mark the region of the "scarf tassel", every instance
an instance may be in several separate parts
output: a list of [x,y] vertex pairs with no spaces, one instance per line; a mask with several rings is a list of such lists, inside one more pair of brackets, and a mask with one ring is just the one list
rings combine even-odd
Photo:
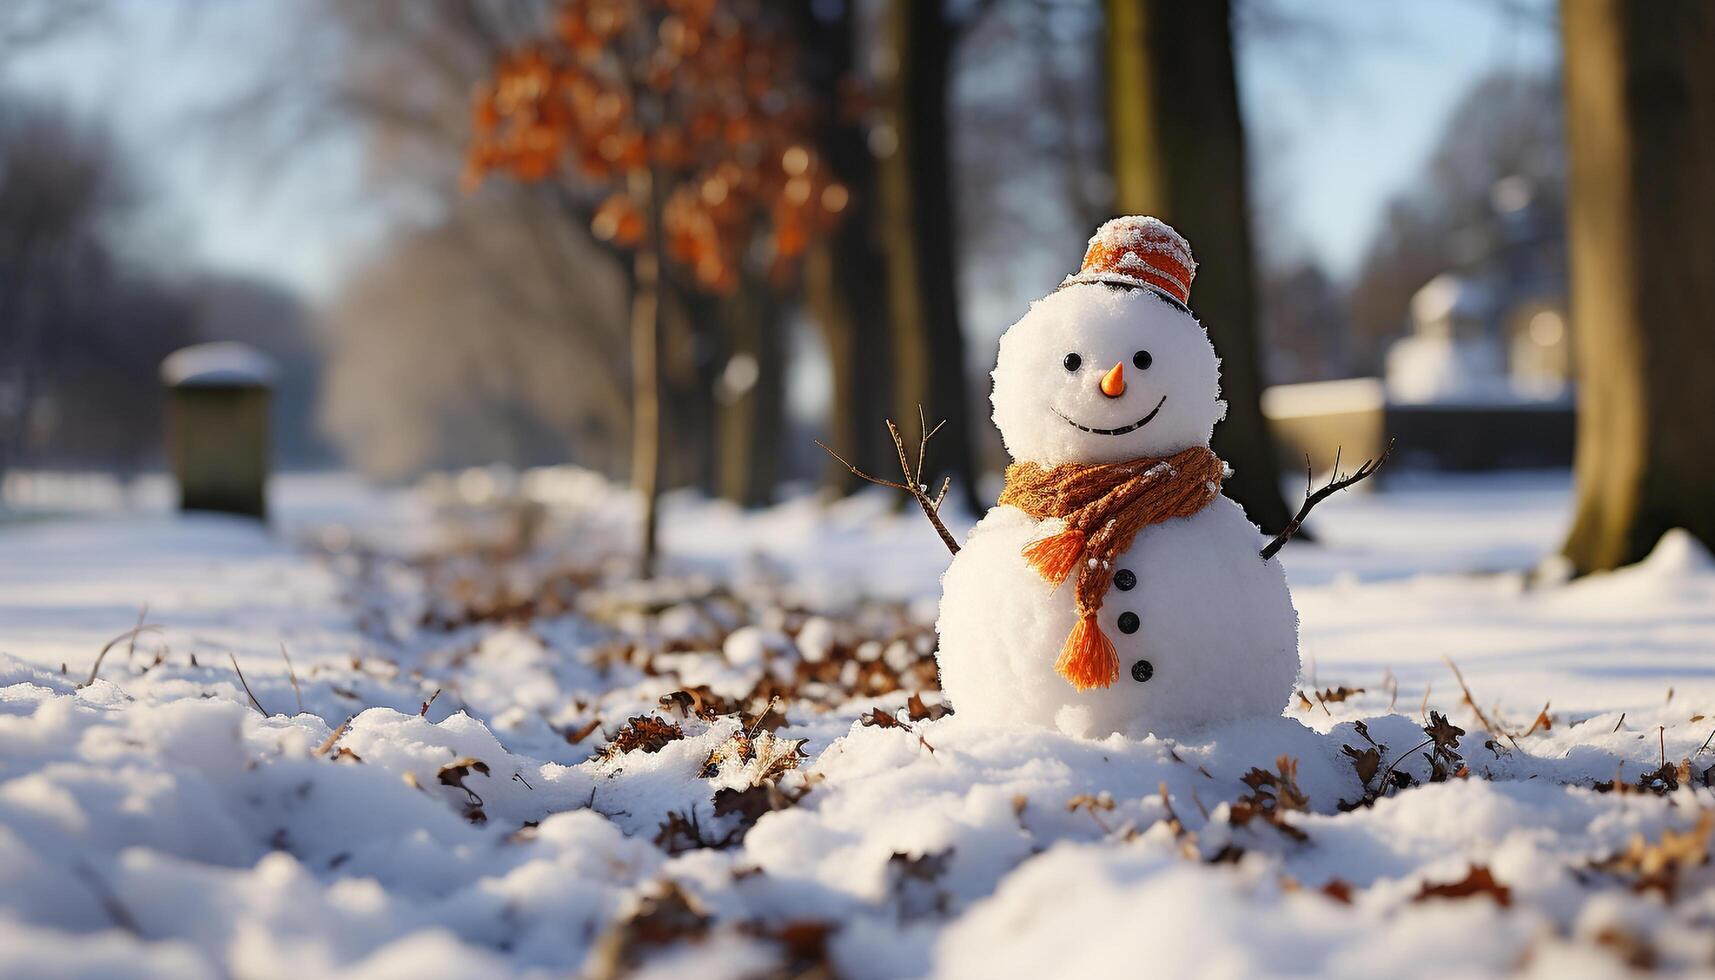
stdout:
[[1093,688],[1106,688],[1112,685],[1119,676],[1119,665],[1116,649],[1097,624],[1095,614],[1081,617],[1070,634],[1055,666],[1058,673],[1080,692]]
[[1023,550],[1023,554],[1029,564],[1050,583],[1058,585],[1065,581],[1075,567],[1085,551],[1086,538],[1083,531],[1069,529],[1031,543]]

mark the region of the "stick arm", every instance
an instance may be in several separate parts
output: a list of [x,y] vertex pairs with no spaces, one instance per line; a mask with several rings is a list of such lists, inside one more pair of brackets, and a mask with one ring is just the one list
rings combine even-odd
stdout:
[[895,446],[903,477],[909,484],[876,477],[862,471],[819,440],[815,443],[854,475],[868,482],[907,493],[915,500],[951,554],[957,555],[961,548],[939,516],[939,510],[951,485],[951,476],[945,479],[938,493],[931,496],[920,478],[928,441],[940,427],[929,428],[924,424],[916,464],[908,459],[901,432],[890,418],[885,425]]
[[1349,476],[1342,478],[1339,473],[1340,455],[1337,449],[1333,473],[1328,483],[1320,489],[1313,489],[1310,461],[1306,458],[1306,498],[1296,514],[1286,525],[1260,552],[1261,560],[1266,561],[1272,558],[1301,528],[1305,519],[1315,505],[1338,491],[1343,490],[1373,475],[1387,460],[1395,444],[1390,440],[1383,453],[1376,459],[1368,460]]

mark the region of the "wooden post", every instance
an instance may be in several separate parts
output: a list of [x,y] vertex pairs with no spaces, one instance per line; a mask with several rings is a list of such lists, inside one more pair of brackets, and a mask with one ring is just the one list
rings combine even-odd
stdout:
[[274,369],[271,361],[260,352],[238,343],[211,343],[184,348],[169,356],[162,364],[162,379],[167,388],[166,431],[168,453],[180,491],[181,511],[212,511],[266,519],[266,486],[270,465],[269,416]]

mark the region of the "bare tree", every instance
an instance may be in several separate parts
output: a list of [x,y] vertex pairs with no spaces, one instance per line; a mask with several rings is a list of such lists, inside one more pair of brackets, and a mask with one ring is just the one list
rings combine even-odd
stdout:
[[983,509],[977,495],[965,346],[958,290],[958,249],[954,217],[955,188],[950,165],[948,101],[953,52],[960,31],[969,24],[950,17],[945,0],[894,0],[888,5],[884,60],[889,69],[882,79],[887,119],[877,136],[881,149],[879,186],[891,329],[890,339],[896,411],[904,417],[921,409],[943,421],[941,447],[946,466],[970,510]]
[[[290,20],[293,31],[278,62],[264,67],[254,87],[237,93],[201,122],[245,158],[234,161],[264,184],[314,140],[360,140],[370,176],[363,205],[381,210],[395,229],[377,257],[351,270],[323,324],[330,373],[319,411],[322,424],[355,464],[379,476],[406,477],[426,467],[498,460],[517,463],[571,460],[613,474],[624,473],[629,419],[623,265],[597,246],[589,222],[601,198],[559,186],[496,182],[471,195],[458,186],[470,133],[470,95],[500,57],[547,22],[552,0],[369,0],[363,3],[320,0]],[[445,332],[460,314],[470,345]],[[449,386],[438,401],[425,387],[431,378]],[[399,398],[376,378],[396,378]],[[565,371],[556,379],[542,377],[549,365]]]
[[1261,413],[1254,258],[1249,221],[1247,165],[1234,66],[1230,2],[1222,0],[1183,4],[1169,0],[1106,0],[1109,130],[1117,211],[1153,214],[1175,226],[1192,241],[1200,265],[1194,305],[1222,357],[1224,390],[1230,413],[1215,435],[1213,446],[1236,471],[1225,487],[1263,529],[1279,530],[1290,517],[1278,483],[1274,446]]
[[[831,380],[828,409],[828,442],[851,448],[857,465],[875,469],[892,450],[872,422],[891,411],[891,378],[886,291],[875,288],[886,276],[878,209],[878,161],[871,145],[869,119],[855,110],[859,89],[861,44],[859,3],[847,2],[834,5],[794,4],[795,28],[803,54],[805,81],[816,91],[818,103],[830,108],[818,116],[816,141],[834,173],[849,191],[851,201],[838,228],[810,249],[805,265],[804,304],[826,347]],[[847,491],[863,483],[831,458],[821,477],[824,486]]]
[[1571,163],[1570,234],[1574,330],[1578,356],[1577,512],[1564,552],[1581,572],[1612,568],[1642,558],[1665,531],[1680,526],[1715,547],[1715,358],[1715,227],[1709,219],[1715,212],[1715,8],[1700,0],[1635,3],[1622,0],[1569,0],[1562,5]]
[[[428,469],[501,461],[524,465],[575,459],[604,472],[623,472],[627,456],[627,387],[621,374],[591,366],[590,335],[568,327],[557,301],[562,277],[541,258],[529,227],[509,219],[510,206],[498,200],[469,202],[470,213],[457,224],[442,224],[398,235],[378,256],[356,269],[325,318],[323,340],[329,356],[321,410],[324,425],[355,464],[376,477],[404,478]],[[618,281],[594,279],[580,299],[586,307],[572,323],[623,322],[624,290]],[[474,253],[506,267],[506,288],[497,288],[486,262],[471,262]],[[599,264],[607,258],[589,244],[582,261]],[[497,213],[493,222],[479,219],[489,207]]]
[[[134,188],[113,141],[102,129],[70,119],[57,107],[0,95],[0,475],[31,450],[72,449],[67,426],[76,431],[76,412],[108,394],[104,389],[80,394],[73,385],[106,380],[110,388],[137,395],[136,384],[117,384],[111,374],[141,373],[145,383],[153,380],[153,364],[137,365],[154,353],[136,343],[149,337],[127,334],[108,318],[116,312],[115,294],[126,287],[109,242],[133,210]],[[131,290],[139,308],[132,324],[148,318],[155,305],[143,298],[141,285]],[[132,414],[133,423],[148,415],[146,411]]]
[[[796,51],[791,34],[756,7],[722,1],[689,6],[665,0],[620,4],[607,0],[560,0],[550,29],[502,55],[475,98],[468,176],[477,181],[493,173],[600,194],[590,227],[597,237],[630,257],[633,423],[632,486],[643,499],[641,566],[645,577],[653,573],[663,440],[661,380],[665,298],[674,279],[714,295],[746,297],[741,321],[757,329],[734,337],[749,346],[750,382],[768,378],[768,388],[733,384],[753,408],[751,424],[725,428],[724,436],[741,435],[755,460],[768,448],[750,437],[761,421],[779,422],[783,398],[766,396],[780,385],[783,361],[771,294],[792,271],[812,240],[826,233],[849,200],[849,191],[831,179],[810,142],[813,106],[807,89],[795,81]],[[744,498],[760,492],[746,466]]]
[[0,474],[23,461],[57,465],[112,465],[131,472],[147,463],[158,445],[160,392],[156,372],[161,357],[190,338],[190,311],[182,298],[149,271],[128,260],[116,243],[140,221],[143,196],[119,147],[103,127],[71,118],[61,107],[0,94]]
[[1349,303],[1361,367],[1376,370],[1388,343],[1407,328],[1410,297],[1432,277],[1450,269],[1481,266],[1501,244],[1502,224],[1492,203],[1492,190],[1500,179],[1514,177],[1529,181],[1532,213],[1545,225],[1557,229],[1561,226],[1565,188],[1564,120],[1559,87],[1554,78],[1503,72],[1477,81],[1452,111],[1432,154],[1408,188],[1391,199],[1352,285]]

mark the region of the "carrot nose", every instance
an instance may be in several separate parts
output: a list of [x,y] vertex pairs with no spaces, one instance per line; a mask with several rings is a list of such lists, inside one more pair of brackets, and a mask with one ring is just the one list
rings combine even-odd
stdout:
[[1111,397],[1117,397],[1122,396],[1126,388],[1123,369],[1123,362],[1119,362],[1101,379],[1100,388],[1104,395]]

